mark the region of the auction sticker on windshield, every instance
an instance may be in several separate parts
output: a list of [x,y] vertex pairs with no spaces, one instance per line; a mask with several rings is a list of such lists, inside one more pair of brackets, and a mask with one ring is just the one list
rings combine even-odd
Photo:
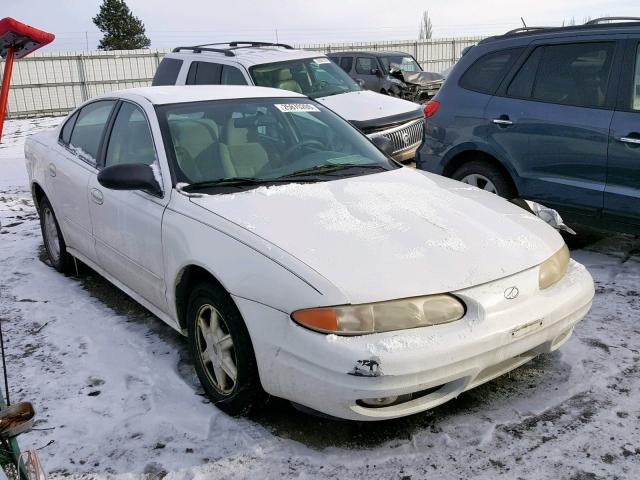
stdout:
[[320,112],[320,110],[315,106],[311,104],[275,104],[275,107],[282,112]]

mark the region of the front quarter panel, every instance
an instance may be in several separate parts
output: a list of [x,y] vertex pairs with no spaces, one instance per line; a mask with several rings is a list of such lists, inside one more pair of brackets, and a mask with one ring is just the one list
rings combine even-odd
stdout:
[[213,275],[231,295],[260,303],[289,314],[297,309],[347,303],[346,297],[334,285],[304,264],[276,246],[265,241],[255,234],[192,203],[188,197],[174,191],[169,206],[164,215],[162,232],[167,284],[167,297],[173,316],[177,318],[175,291],[184,268],[190,265],[200,266]]

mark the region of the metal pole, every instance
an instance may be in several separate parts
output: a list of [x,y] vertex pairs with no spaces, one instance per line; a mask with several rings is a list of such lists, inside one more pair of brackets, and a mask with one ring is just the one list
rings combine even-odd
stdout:
[[4,73],[0,95],[0,140],[1,142],[4,122],[7,107],[10,84],[14,59],[14,51],[13,47],[9,47],[7,51],[7,56],[6,56]]

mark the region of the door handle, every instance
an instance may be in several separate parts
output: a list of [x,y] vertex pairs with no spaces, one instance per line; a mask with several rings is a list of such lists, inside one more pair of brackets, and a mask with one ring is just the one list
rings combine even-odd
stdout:
[[104,200],[103,194],[100,190],[93,188],[90,193],[92,201],[98,205],[102,205]]
[[498,118],[492,120],[492,124],[493,123],[500,126],[506,126],[513,125],[513,121],[509,120],[509,116],[503,115]]
[[[636,145],[640,145],[640,137],[634,137],[629,136],[625,137],[620,137],[618,140],[621,142]],[[634,134],[632,135],[636,135],[638,134]]]
[[57,172],[56,173],[56,168],[54,164],[52,163],[51,162],[48,166],[49,174],[51,177],[55,177]]

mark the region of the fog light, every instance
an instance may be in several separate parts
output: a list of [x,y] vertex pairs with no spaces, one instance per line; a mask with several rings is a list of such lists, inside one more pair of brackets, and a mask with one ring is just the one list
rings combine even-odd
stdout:
[[375,408],[388,406],[394,404],[398,400],[398,396],[389,396],[391,397],[372,398],[364,399],[360,399],[359,402],[365,406]]

